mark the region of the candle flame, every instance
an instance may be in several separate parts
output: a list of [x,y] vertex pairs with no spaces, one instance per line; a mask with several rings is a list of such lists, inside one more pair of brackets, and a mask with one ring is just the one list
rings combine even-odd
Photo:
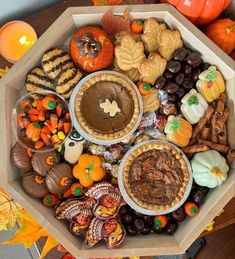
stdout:
[[27,42],[26,37],[27,36],[23,36],[19,39],[19,43],[22,45],[23,45]]

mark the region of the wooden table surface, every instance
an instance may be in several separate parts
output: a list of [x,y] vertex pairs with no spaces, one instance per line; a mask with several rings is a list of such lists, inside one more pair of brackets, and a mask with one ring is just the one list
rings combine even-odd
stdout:
[[[62,14],[65,9],[72,6],[81,6],[92,5],[92,0],[68,0],[53,6],[49,8],[45,9],[30,16],[21,19],[30,24],[35,30],[39,38],[43,34],[46,29],[55,21],[60,14]],[[213,232],[231,224],[235,224],[235,198],[233,198],[226,206],[223,213],[218,217],[215,218],[215,222],[213,230],[209,232],[205,231],[201,234],[205,235],[209,233]],[[6,66],[10,67],[13,65],[7,61],[0,56],[0,68],[6,67]],[[145,3],[155,3],[160,1],[154,0],[145,0]],[[129,0],[124,0],[127,2]]]

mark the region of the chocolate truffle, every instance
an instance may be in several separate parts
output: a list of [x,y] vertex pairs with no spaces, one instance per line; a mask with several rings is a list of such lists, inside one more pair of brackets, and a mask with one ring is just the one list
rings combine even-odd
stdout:
[[25,192],[29,195],[34,198],[41,198],[48,194],[49,192],[46,186],[45,179],[34,172],[29,172],[25,174],[24,175],[22,179],[22,186]]
[[36,171],[39,175],[44,176],[46,176],[50,168],[52,168],[54,165],[59,163],[60,162],[60,158],[58,152],[54,150],[46,152],[35,152],[32,158],[32,164],[34,171]]
[[61,194],[65,192],[70,186],[72,182],[73,178],[72,171],[69,165],[65,164],[66,163],[62,163],[54,166],[50,169],[46,177],[46,184],[49,191],[54,194]]
[[31,161],[31,157],[29,157],[29,156],[26,149],[25,148],[21,146],[19,142],[16,142],[16,143],[13,147],[11,151],[11,159],[14,164],[19,168],[21,169],[28,170],[32,169]]

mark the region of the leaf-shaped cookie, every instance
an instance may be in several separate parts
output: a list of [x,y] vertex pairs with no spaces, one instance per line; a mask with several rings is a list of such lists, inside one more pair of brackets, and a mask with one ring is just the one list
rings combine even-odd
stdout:
[[141,36],[143,42],[144,42],[146,50],[150,53],[151,52],[153,52],[157,50],[159,43],[159,36],[161,31],[166,29],[166,25],[164,23],[160,24],[153,18],[148,18],[144,23],[144,31],[142,35]]
[[166,29],[168,30],[163,30],[161,31],[159,36],[160,38],[159,46],[158,50],[162,57],[163,57],[167,60],[171,60],[170,59],[172,56],[174,51],[179,48],[183,46],[183,41],[181,40],[181,36],[179,31],[177,30],[170,30]]
[[166,67],[166,60],[156,53],[149,55],[148,59],[143,60],[140,64],[138,70],[139,68],[139,73],[140,71],[142,81],[149,82],[147,83],[153,84],[158,77],[162,75]]
[[121,44],[122,38],[126,35],[128,35],[132,37],[136,42],[140,42],[142,41],[141,39],[141,35],[139,34],[134,34],[132,33],[128,30],[124,31],[122,31],[116,34],[115,35],[115,46],[120,46]]
[[138,68],[139,65],[141,61],[145,58],[144,51],[144,47],[142,42],[137,42],[129,35],[124,35],[121,40],[120,46],[115,46],[115,51],[116,61],[121,70],[127,71],[133,68]]
[[123,74],[124,74],[128,77],[134,82],[135,82],[139,81],[140,77],[140,73],[138,69],[137,68],[133,68],[127,71],[124,71],[119,68],[116,62],[114,62],[114,70]]
[[153,88],[152,89],[150,94],[146,96],[142,96],[143,102],[143,110],[144,114],[146,112],[153,112],[158,110],[160,105],[160,103],[157,90]]

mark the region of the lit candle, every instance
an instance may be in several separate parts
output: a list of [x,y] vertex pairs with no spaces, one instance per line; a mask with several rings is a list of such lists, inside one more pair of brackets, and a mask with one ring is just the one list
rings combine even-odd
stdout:
[[1,28],[0,29],[0,55],[1,55],[7,60],[12,63],[14,63],[21,58],[30,47],[36,42],[37,38],[37,36],[34,30],[28,23],[21,21],[13,21],[6,24]]

